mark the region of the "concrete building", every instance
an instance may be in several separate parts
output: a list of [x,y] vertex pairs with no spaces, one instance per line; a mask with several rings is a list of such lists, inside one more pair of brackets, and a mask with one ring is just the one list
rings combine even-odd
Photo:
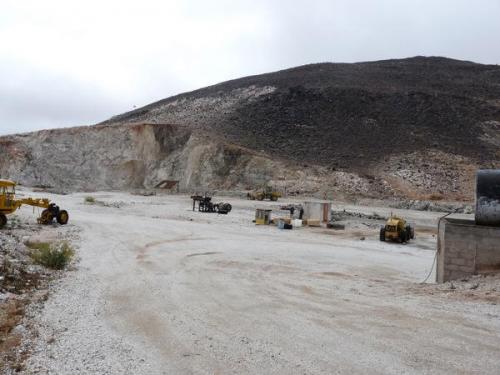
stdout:
[[332,202],[328,201],[306,201],[303,206],[304,212],[303,219],[308,220],[317,220],[321,223],[328,223],[331,219]]
[[500,272],[500,227],[477,225],[472,218],[468,219],[463,217],[465,215],[454,215],[442,219],[439,225],[437,257],[436,277],[436,281],[440,283],[465,277],[475,274],[483,274],[493,272]]
[[255,219],[256,226],[257,225],[269,225],[271,221],[271,214],[272,210],[267,208],[256,208]]
[[440,220],[438,227],[438,241],[436,275],[436,281],[440,283],[480,273],[500,272],[500,170],[491,169],[487,170],[478,170],[476,176],[476,207],[474,220],[463,215],[448,216]]

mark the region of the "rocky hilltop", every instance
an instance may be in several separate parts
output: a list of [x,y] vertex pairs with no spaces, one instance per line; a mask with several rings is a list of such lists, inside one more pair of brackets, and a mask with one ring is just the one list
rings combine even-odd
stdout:
[[500,67],[436,57],[417,57],[408,59],[348,64],[314,64],[272,73],[238,79],[169,98],[112,118],[97,126],[45,131],[0,138],[0,151],[9,158],[0,160],[0,175],[17,179],[26,184],[57,185],[75,189],[149,187],[164,179],[180,179],[182,188],[192,189],[198,186],[231,189],[249,188],[269,181],[295,192],[339,193],[377,197],[400,196],[413,198],[440,197],[451,199],[472,199],[474,172],[477,167],[500,167]]

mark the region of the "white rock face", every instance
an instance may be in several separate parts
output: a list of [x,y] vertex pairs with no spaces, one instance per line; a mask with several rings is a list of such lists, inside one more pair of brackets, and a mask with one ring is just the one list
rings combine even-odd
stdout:
[[192,131],[189,127],[159,124],[136,124],[117,126],[97,126],[50,130],[18,135],[0,137],[0,153],[5,156],[0,159],[0,178],[8,178],[29,186],[41,185],[74,190],[145,188],[153,187],[163,180],[179,180],[180,189],[191,190],[206,188],[228,189],[233,188],[247,188],[260,185],[274,178],[284,167],[280,163],[237,146],[218,141],[203,133]]

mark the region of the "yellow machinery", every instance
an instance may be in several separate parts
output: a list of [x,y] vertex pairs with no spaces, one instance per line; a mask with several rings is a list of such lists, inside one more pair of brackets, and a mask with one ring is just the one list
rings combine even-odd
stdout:
[[263,189],[247,193],[247,199],[263,201],[262,200],[268,199],[272,201],[276,201],[283,195],[279,192],[274,190],[270,187],[268,186]]
[[255,220],[255,224],[258,225],[269,225],[271,222],[271,209],[262,209],[258,208],[257,210],[256,208]]
[[399,217],[393,216],[391,216],[387,221],[384,227],[380,228],[380,241],[392,240],[393,241],[398,241],[402,243],[414,238],[414,228],[403,219]]
[[50,224],[55,218],[59,224],[63,225],[68,223],[69,217],[68,212],[64,210],[60,210],[58,206],[46,199],[34,198],[30,198],[16,199],[15,194],[15,189],[16,183],[12,181],[0,179],[0,229],[7,223],[7,219],[6,215],[13,213],[23,205],[28,205],[30,206],[44,208],[41,215],[38,219],[38,223],[43,224]]

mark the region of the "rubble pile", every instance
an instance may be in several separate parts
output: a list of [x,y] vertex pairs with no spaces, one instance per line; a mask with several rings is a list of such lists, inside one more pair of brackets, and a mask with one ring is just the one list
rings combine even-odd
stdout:
[[26,245],[31,237],[38,235],[42,230],[39,225],[28,223],[20,223],[16,216],[12,216],[7,228],[0,231],[0,368],[4,369],[6,374],[15,373],[23,370],[24,362],[30,352],[29,341],[25,339],[37,331],[29,322],[24,319],[28,305],[46,300],[48,293],[48,283],[56,271],[51,270],[35,263],[31,256],[31,250]]
[[405,200],[390,204],[388,205],[393,208],[404,209],[408,209],[422,211],[442,212],[451,213],[457,213],[470,214],[474,212],[473,206],[469,204],[462,203],[456,202],[440,202],[420,200]]

